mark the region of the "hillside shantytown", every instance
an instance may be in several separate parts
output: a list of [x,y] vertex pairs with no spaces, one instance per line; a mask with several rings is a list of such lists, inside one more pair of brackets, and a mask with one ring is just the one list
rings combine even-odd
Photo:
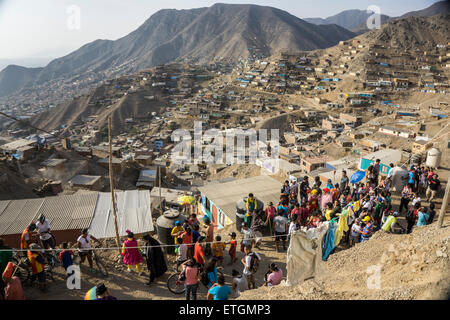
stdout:
[[[118,52],[88,50],[106,45],[101,41],[82,48],[41,68],[21,70],[29,82],[21,82],[13,75],[17,66],[8,66],[0,74],[0,300],[123,300],[140,299],[201,300],[342,299],[374,300],[448,299],[449,244],[450,110],[450,8],[444,0],[425,9],[382,19],[381,28],[370,30],[363,27],[367,16],[355,27],[298,19],[278,9],[253,5],[216,4],[209,8],[159,11],[133,33],[115,41]],[[223,137],[236,130],[278,130],[278,143],[257,144],[258,161],[250,162],[247,150],[242,163],[174,162],[174,131],[184,130],[194,137],[194,128],[199,122],[203,133],[213,129]],[[255,39],[232,37],[221,42],[197,32],[199,27],[211,26],[211,33],[220,32],[211,25],[215,18],[231,34],[243,27],[254,11],[261,21],[271,20],[268,29],[253,31]],[[153,29],[188,14],[192,22],[175,28],[180,33],[155,36]],[[290,27],[269,41],[265,37],[285,22]],[[67,279],[81,274],[80,286],[68,290]],[[186,40],[181,49],[174,44],[176,36],[187,38],[195,33],[195,40]],[[214,142],[204,135],[199,149],[210,150]],[[132,54],[121,50],[131,44],[147,48]],[[304,27],[303,38],[284,45]],[[147,32],[152,41],[143,46],[141,34]],[[234,142],[223,142],[223,153]],[[232,14],[236,18],[233,26],[227,20]],[[173,49],[169,60],[165,45]]]

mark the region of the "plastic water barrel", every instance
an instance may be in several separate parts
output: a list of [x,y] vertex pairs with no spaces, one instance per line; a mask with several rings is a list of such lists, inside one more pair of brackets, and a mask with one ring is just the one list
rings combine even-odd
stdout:
[[438,168],[440,164],[442,154],[440,150],[436,148],[433,148],[429,150],[427,154],[426,165],[427,166],[435,168]]
[[[181,215],[179,211],[174,209],[171,209],[164,212],[156,221],[156,229],[159,241],[163,244],[170,245],[174,245],[174,239],[171,235],[171,232],[175,225],[175,221],[181,221],[183,224],[187,219],[185,216]],[[167,253],[174,253],[174,246],[166,247]]]

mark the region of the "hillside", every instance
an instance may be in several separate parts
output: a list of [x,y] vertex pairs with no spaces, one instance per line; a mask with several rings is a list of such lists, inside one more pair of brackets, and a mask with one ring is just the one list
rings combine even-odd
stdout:
[[15,65],[10,65],[3,69],[0,73],[0,96],[6,95],[10,93],[20,89],[30,83],[34,81],[37,75],[41,72],[43,68],[28,68]]
[[138,29],[126,36],[115,41],[105,40],[97,40],[82,47],[69,55],[54,60],[37,73],[29,69],[23,68],[24,81],[16,81],[14,86],[9,85],[5,75],[0,71],[0,96],[7,95],[33,85],[42,85],[58,79],[82,81],[90,77],[99,78],[134,72],[150,67],[167,63],[179,59],[188,59],[207,63],[219,56],[236,61],[241,57],[248,57],[255,53],[270,55],[285,49],[296,50],[311,50],[330,47],[355,35],[351,32],[336,25],[317,26],[306,22],[284,11],[270,7],[251,5],[217,4],[212,7],[188,10],[162,10],[154,14]]
[[[450,296],[450,282],[448,275],[450,268],[450,228],[446,227],[436,230],[436,223],[422,227],[416,227],[410,235],[394,235],[378,231],[368,242],[358,243],[355,247],[332,254],[327,262],[323,262],[324,269],[323,273],[314,279],[308,280],[297,286],[287,287],[282,284],[275,287],[265,287],[243,292],[239,299],[260,300],[280,299],[285,300],[347,300],[352,299],[361,300],[386,299],[390,300],[435,299],[447,300]],[[380,289],[369,289],[367,284],[372,283],[370,277],[373,273],[368,272],[368,268],[372,268],[375,266],[380,267]]]

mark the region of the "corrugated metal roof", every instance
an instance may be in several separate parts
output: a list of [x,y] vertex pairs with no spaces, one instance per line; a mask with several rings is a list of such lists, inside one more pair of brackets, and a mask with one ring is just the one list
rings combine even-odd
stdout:
[[97,192],[86,193],[37,199],[13,200],[0,202],[0,235],[17,234],[21,234],[26,227],[33,221],[36,221],[42,213],[49,220],[52,230],[63,230],[80,229],[89,227],[91,221],[94,213],[97,200]]
[[9,204],[5,209],[0,217],[0,235],[15,234],[21,234],[26,227],[30,224],[44,201],[44,199],[26,199],[24,200],[12,200]]
[[[141,233],[149,232],[154,230],[151,211],[150,200],[150,192],[147,190],[134,190],[130,191],[122,191],[116,192],[117,220],[118,220],[119,236],[126,236],[125,230],[129,229],[136,234]],[[89,228],[89,232],[98,238],[104,238],[115,237],[114,218],[112,207],[111,193],[99,193],[97,204],[94,215]]]
[[98,195],[96,191],[91,193],[84,193],[62,196],[45,198],[45,200],[34,218],[37,220],[42,213],[49,220],[52,230],[69,230],[86,228],[89,226],[94,214]]

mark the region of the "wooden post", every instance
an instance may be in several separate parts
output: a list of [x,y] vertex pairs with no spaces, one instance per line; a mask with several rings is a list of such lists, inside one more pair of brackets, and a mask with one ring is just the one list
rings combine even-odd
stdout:
[[450,178],[449,176],[447,183],[443,200],[439,216],[438,223],[437,227],[440,228],[442,227],[445,215],[449,200],[450,186]]
[[112,161],[113,157],[112,146],[112,132],[111,117],[109,117],[108,120],[108,125],[109,147],[109,168],[110,182],[110,186],[112,198],[112,202],[114,218],[115,231],[116,235],[116,244],[119,249],[119,253],[121,251],[121,247],[119,233],[118,231],[117,216],[115,198],[114,187],[113,170]]
[[163,213],[162,205],[161,188],[161,168],[158,164],[158,174],[159,184],[158,182],[159,190],[159,204],[161,216]]

